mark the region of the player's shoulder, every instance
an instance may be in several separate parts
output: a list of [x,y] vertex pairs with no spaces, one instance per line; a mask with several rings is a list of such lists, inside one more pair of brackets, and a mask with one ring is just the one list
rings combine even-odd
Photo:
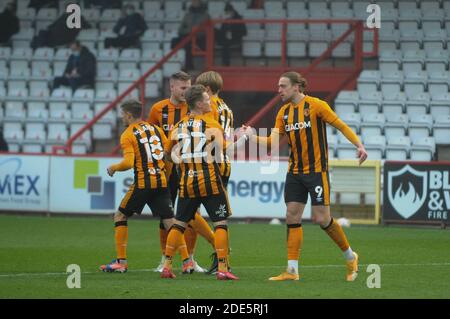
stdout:
[[210,116],[206,115],[205,115],[201,117],[203,121],[204,120],[205,121],[207,128],[216,128],[223,129],[219,122],[214,118]]
[[151,111],[155,111],[160,110],[164,107],[169,105],[170,103],[170,99],[163,99],[153,104],[151,108]]
[[324,106],[328,106],[328,103],[320,98],[307,95],[305,98],[305,101],[309,103],[310,105],[315,106],[323,107]]

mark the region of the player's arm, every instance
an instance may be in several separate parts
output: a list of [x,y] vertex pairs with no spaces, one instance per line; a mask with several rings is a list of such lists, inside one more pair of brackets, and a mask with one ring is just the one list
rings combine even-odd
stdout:
[[365,148],[358,137],[352,129],[344,122],[340,119],[337,115],[330,107],[327,103],[323,102],[319,109],[319,116],[328,123],[333,126],[341,132],[352,144],[356,146],[357,150],[357,156],[359,159],[359,164],[362,164],[367,158],[367,152]]
[[[250,139],[252,142],[260,144],[265,145],[270,148],[272,145],[279,144],[280,138],[281,140],[282,135],[286,133],[285,131],[283,119],[284,113],[284,109],[282,108],[278,113],[276,119],[274,127],[270,135],[266,137],[260,136],[253,134]],[[243,126],[245,130],[252,129],[249,127]]]
[[149,123],[153,125],[160,126],[158,112],[157,104],[155,104],[151,107],[147,121]]
[[134,150],[132,145],[127,136],[122,136],[121,139],[121,147],[123,151],[123,158],[121,162],[116,164],[114,164],[107,168],[107,171],[108,175],[112,177],[116,171],[125,171],[133,167],[135,158],[134,154]]

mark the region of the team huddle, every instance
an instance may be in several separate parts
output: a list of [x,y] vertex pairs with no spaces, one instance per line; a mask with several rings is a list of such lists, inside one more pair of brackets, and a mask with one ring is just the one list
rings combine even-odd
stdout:
[[[287,134],[290,150],[289,167],[285,185],[286,221],[288,231],[287,242],[288,265],[286,271],[268,280],[300,280],[298,263],[303,239],[301,219],[309,194],[312,201],[312,212],[315,220],[343,252],[347,265],[346,281],[354,281],[358,272],[358,255],[353,252],[341,227],[330,215],[330,189],[328,171],[328,151],[325,125],[329,123],[338,129],[357,147],[357,156],[361,164],[367,157],[367,153],[356,135],[332,110],[326,102],[304,94],[307,81],[295,72],[283,73],[278,84],[278,92],[285,103],[278,114],[270,137],[257,136],[254,129],[243,125],[236,141],[233,133],[234,123],[233,112],[218,95],[223,88],[223,80],[218,72],[210,71],[199,75],[191,86],[191,77],[183,72],[174,73],[170,79],[170,97],[153,105],[147,121],[141,120],[142,106],[138,100],[128,100],[121,105],[123,123],[127,127],[121,137],[120,142],[123,153],[123,161],[107,168],[107,172],[112,177],[116,171],[134,170],[134,183],[124,197],[114,217],[115,240],[117,256],[111,263],[99,267],[106,272],[126,272],[128,268],[127,257],[128,228],[127,221],[133,214],[140,214],[145,205],[149,206],[154,216],[160,217],[161,264],[155,269],[161,273],[161,278],[176,278],[172,266],[173,257],[179,252],[182,260],[182,273],[204,272],[208,274],[215,274],[218,280],[239,280],[231,271],[229,253],[229,236],[227,219],[232,213],[226,189],[231,172],[231,159],[235,151],[249,142],[270,145]],[[193,257],[198,234],[206,239],[212,247],[212,264],[208,271],[200,267]],[[201,204],[205,208],[213,225],[213,230],[199,212]]]

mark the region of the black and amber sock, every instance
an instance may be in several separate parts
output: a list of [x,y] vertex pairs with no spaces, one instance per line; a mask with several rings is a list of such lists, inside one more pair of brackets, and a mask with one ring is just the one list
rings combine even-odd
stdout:
[[228,227],[225,225],[219,225],[215,227],[215,248],[217,253],[218,261],[218,270],[222,272],[224,272],[228,271],[227,258],[229,248],[228,247]]
[[119,260],[126,259],[127,257],[126,253],[128,238],[128,228],[127,221],[121,221],[119,222],[115,222],[115,239],[117,258]]
[[165,228],[164,224],[161,221],[159,227],[159,232],[160,244],[161,254],[164,255],[167,242],[168,231]]
[[298,260],[300,256],[300,251],[302,246],[303,240],[303,232],[302,225],[300,224],[288,224],[287,227],[287,254],[288,260]]
[[347,238],[341,226],[332,218],[331,219],[330,223],[326,227],[322,227],[322,228],[328,235],[339,247],[343,252],[347,251],[350,246],[348,242]]

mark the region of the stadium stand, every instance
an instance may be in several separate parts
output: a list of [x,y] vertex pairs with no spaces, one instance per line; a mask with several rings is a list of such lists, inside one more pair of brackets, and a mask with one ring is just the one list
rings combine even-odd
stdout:
[[[142,47],[127,49],[104,49],[104,39],[112,35],[112,29],[120,14],[120,9],[84,8],[83,15],[94,28],[81,30],[77,38],[96,55],[98,70],[94,90],[81,88],[74,92],[67,88],[51,89],[51,80],[63,72],[70,50],[66,47],[30,49],[30,41],[39,31],[63,13],[54,8],[43,8],[36,12],[34,8],[27,8],[27,0],[20,0],[18,12],[21,25],[21,31],[13,36],[9,45],[0,47],[0,118],[10,150],[26,152],[49,152],[52,145],[61,145],[81,126],[100,112],[105,105],[120,94],[134,81],[158,62],[170,49],[170,40],[177,36],[177,29],[190,1],[124,1],[124,4],[132,2],[138,12],[142,13],[149,28],[141,38]],[[340,91],[334,102],[335,111],[361,136],[373,159],[434,159],[437,144],[450,144],[450,75],[449,71],[450,39],[450,1],[375,1],[382,7],[384,27],[380,28],[378,69],[364,69],[358,77],[355,91]],[[236,9],[245,19],[311,18],[366,19],[367,1],[358,0],[340,1],[265,1],[262,9],[249,8],[250,1],[230,1]],[[289,24],[287,32],[287,56],[290,60],[318,57],[349,27],[343,24],[319,24]],[[270,24],[248,23],[241,51],[244,60],[268,61],[281,56],[280,25]],[[118,136],[118,111],[112,110],[76,143],[77,152],[91,152],[94,140],[107,140]],[[145,92],[147,99],[161,98],[164,94],[164,80],[173,73],[181,69],[185,59],[184,49],[180,51],[147,79]],[[330,130],[329,145],[331,158],[354,158],[354,152],[345,141]],[[332,53],[332,58],[347,58],[352,57],[353,34]],[[222,17],[224,1],[207,1],[209,13],[214,18]],[[371,40],[364,36],[364,49],[372,46]],[[135,89],[129,96],[139,97]],[[2,0],[0,10],[6,4]]]

